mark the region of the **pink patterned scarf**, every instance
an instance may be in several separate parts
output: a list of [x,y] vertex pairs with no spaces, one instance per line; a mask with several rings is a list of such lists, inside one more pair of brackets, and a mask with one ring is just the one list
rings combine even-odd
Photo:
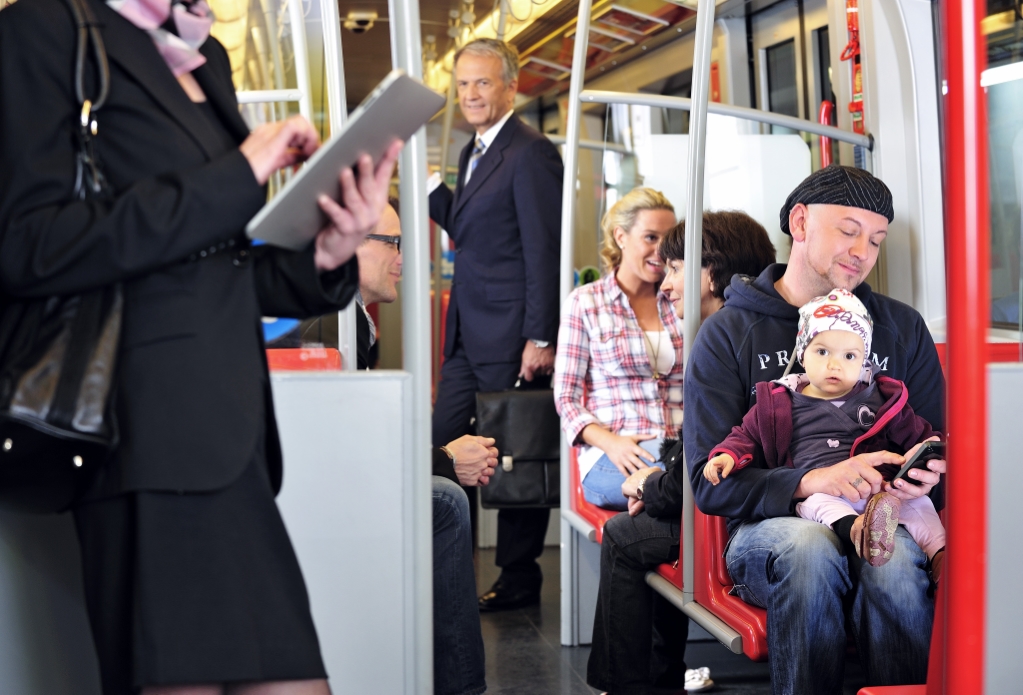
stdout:
[[[107,4],[137,27],[149,33],[158,50],[176,77],[192,71],[205,63],[207,59],[197,50],[207,40],[214,18],[213,14],[205,0],[108,0]],[[161,28],[172,14],[177,33]]]

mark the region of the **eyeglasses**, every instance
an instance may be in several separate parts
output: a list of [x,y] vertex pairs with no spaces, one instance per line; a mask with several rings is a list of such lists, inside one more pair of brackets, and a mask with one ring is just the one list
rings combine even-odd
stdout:
[[388,244],[393,245],[400,254],[401,248],[401,236],[396,235],[394,236],[390,235],[368,234],[365,238],[376,240]]

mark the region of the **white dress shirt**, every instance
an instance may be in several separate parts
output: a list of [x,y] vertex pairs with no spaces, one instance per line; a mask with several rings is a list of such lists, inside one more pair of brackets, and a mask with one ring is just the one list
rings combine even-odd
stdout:
[[[473,138],[473,144],[478,136],[485,146],[484,155],[498,135],[501,129],[513,114],[515,109],[511,109],[498,122],[483,133]],[[427,183],[428,194],[432,193],[443,181],[442,174],[435,172],[429,176]],[[465,183],[468,183],[470,171],[464,172],[465,179]]]

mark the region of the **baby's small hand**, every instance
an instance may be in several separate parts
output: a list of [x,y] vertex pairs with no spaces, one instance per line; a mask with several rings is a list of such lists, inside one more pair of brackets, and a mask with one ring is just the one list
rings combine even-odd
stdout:
[[722,453],[709,460],[705,466],[703,471],[704,477],[714,485],[718,485],[720,481],[719,474],[721,479],[726,478],[733,469],[735,464],[734,460],[730,455]]

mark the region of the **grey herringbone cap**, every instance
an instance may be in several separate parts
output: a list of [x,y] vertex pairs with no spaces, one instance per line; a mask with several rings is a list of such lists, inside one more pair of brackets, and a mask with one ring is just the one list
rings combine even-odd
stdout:
[[797,186],[788,197],[780,211],[780,225],[783,232],[790,235],[789,224],[789,213],[795,205],[801,203],[805,205],[817,204],[836,205],[865,209],[885,216],[890,223],[894,218],[892,194],[883,182],[868,172],[856,168],[838,165],[831,165],[813,173]]

